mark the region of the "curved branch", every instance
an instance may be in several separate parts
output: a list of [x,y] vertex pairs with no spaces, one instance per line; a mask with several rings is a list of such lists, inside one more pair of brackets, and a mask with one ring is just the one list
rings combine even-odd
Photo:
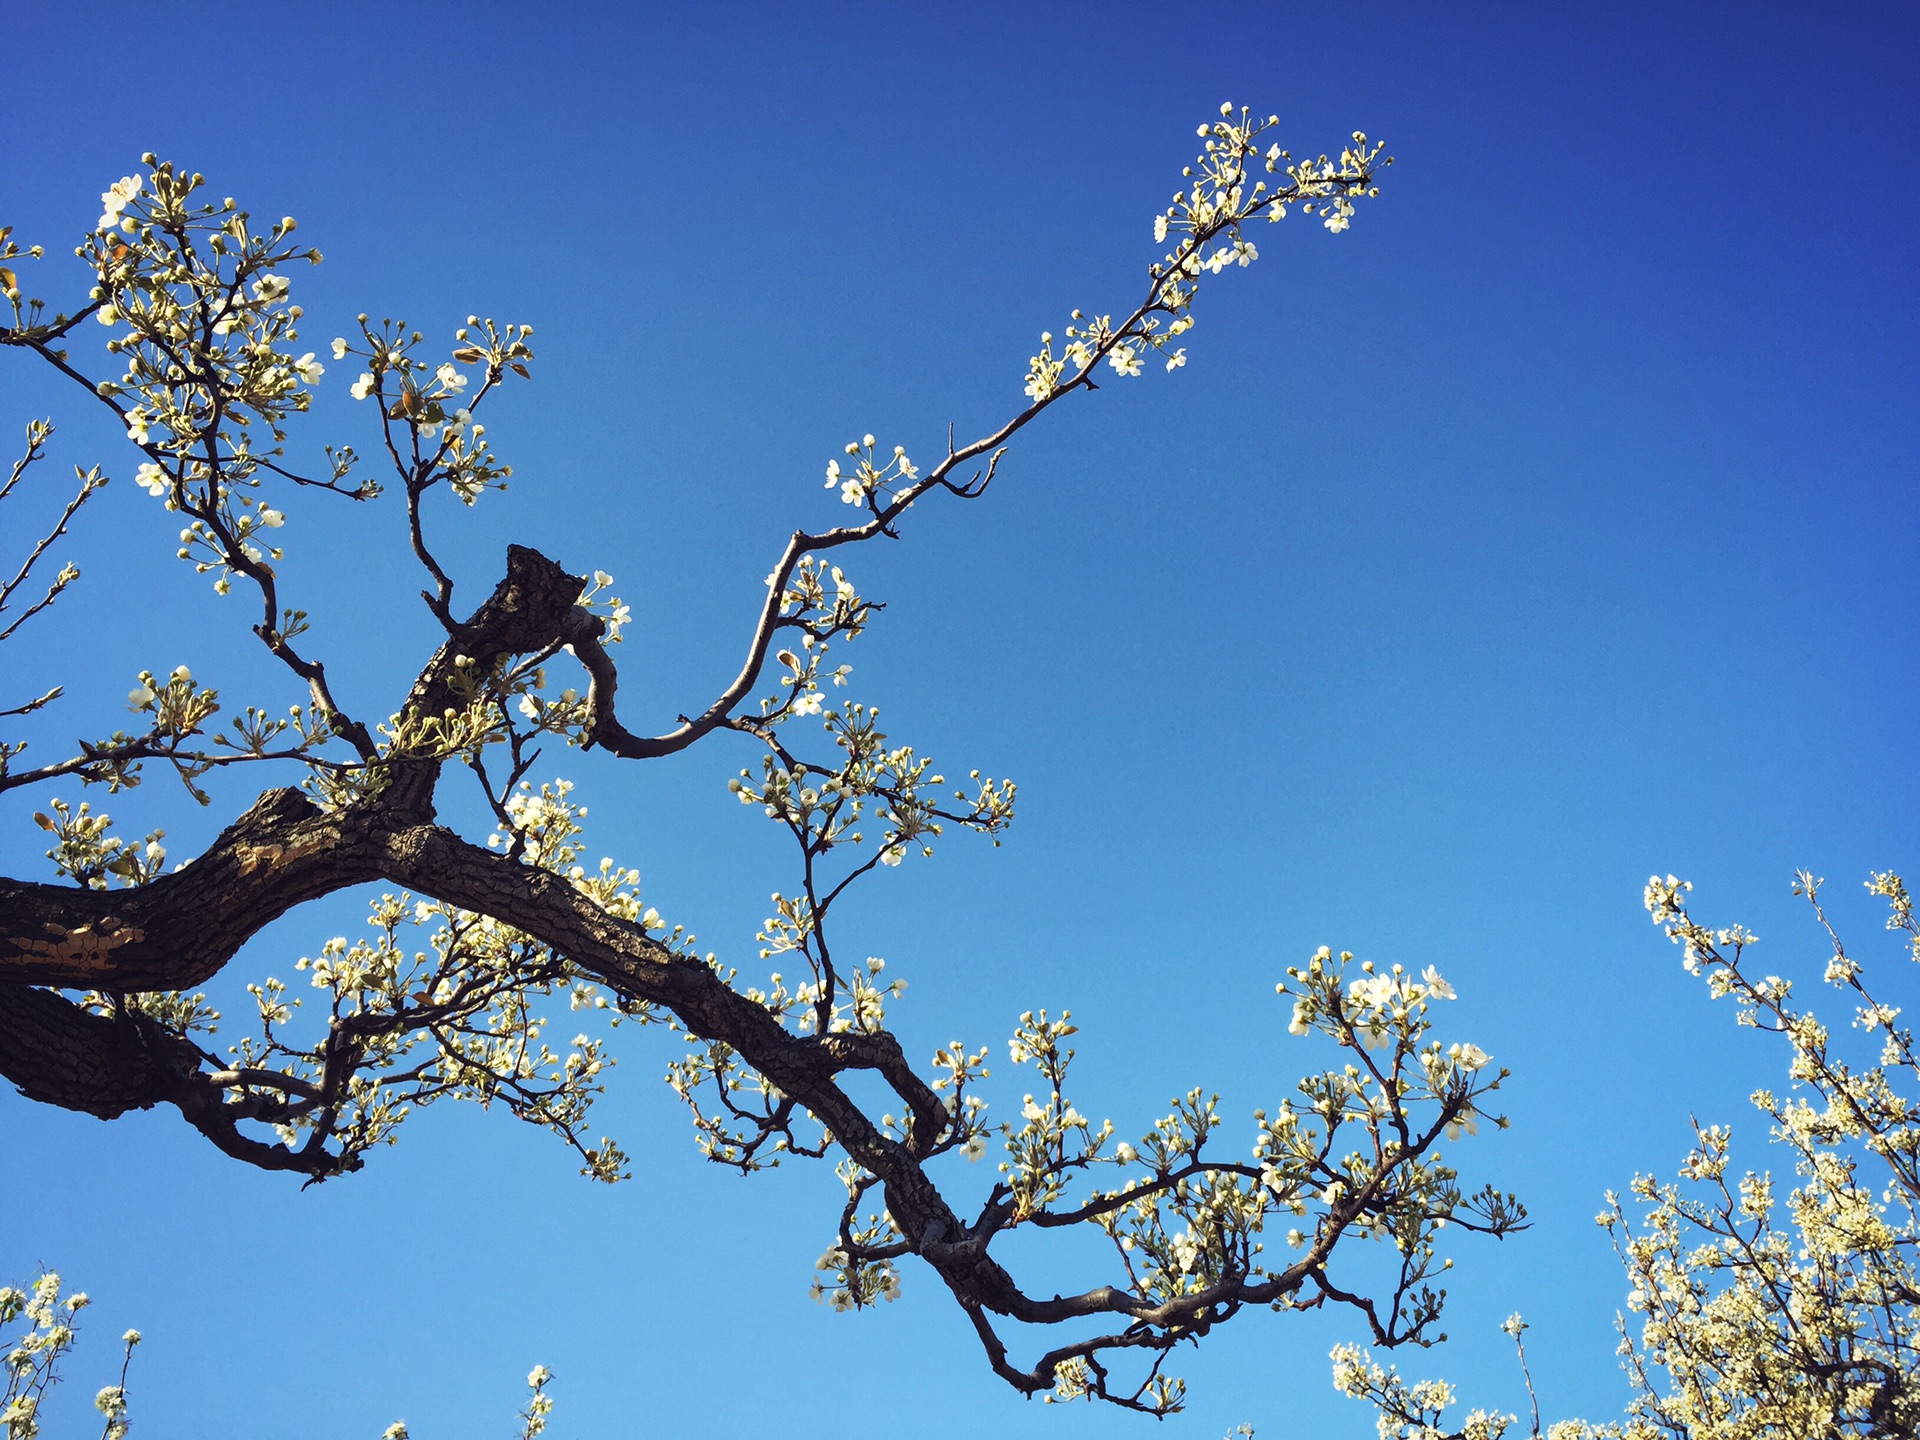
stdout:
[[0,986],[45,985],[132,993],[193,987],[214,976],[255,932],[301,903],[378,877],[378,837],[357,816],[324,814],[295,789],[269,790],[188,866],[130,890],[94,890],[0,878]]
[[[767,593],[751,635],[745,660],[735,678],[704,711],[663,735],[645,738],[626,729],[614,716],[613,699],[618,677],[595,632],[582,625],[570,641],[591,675],[588,742],[628,759],[651,759],[679,752],[721,727],[758,682],[779,625],[785,587],[802,556],[897,533],[894,525],[919,498],[938,488],[968,500],[982,495],[994,478],[1005,444],[1045,411],[1072,393],[1096,390],[1095,373],[1114,348],[1137,337],[1141,324],[1154,314],[1171,312],[1165,295],[1170,279],[1188,273],[1207,245],[1268,204],[1291,201],[1303,193],[1298,183],[1272,191],[1247,208],[1221,210],[1214,219],[1196,228],[1163,263],[1152,266],[1146,296],[1120,325],[1109,327],[1079,372],[1038,397],[991,433],[956,449],[949,438],[947,455],[923,477],[895,493],[888,502],[869,497],[871,518],[859,525],[838,527],[816,534],[796,529],[767,580]],[[985,471],[962,483],[950,479],[954,470],[990,453]]]

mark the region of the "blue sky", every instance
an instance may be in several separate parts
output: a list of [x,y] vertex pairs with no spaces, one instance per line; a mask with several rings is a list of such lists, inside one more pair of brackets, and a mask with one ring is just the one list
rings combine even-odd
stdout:
[[[1623,1283],[1592,1218],[1604,1191],[1683,1157],[1690,1115],[1729,1122],[1764,1164],[1743,1096],[1780,1076],[1780,1056],[1709,1003],[1639,907],[1649,871],[1691,876],[1703,917],[1750,924],[1777,969],[1817,966],[1821,946],[1787,890],[1796,865],[1824,874],[1857,954],[1894,964],[1860,880],[1916,857],[1916,199],[1920,22],[1899,5],[1314,7],[709,7],[702,12],[423,4],[396,8],[40,7],[12,16],[3,223],[62,257],[97,216],[96,194],[155,149],[263,215],[294,214],[328,263],[296,280],[316,347],[365,309],[444,336],[470,311],[536,325],[537,371],[490,418],[514,487],[440,523],[466,596],[491,586],[510,538],[616,577],[635,610],[621,699],[668,722],[731,676],[762,578],[788,529],[830,516],[821,467],[862,431],[921,454],[1011,414],[1036,333],[1133,296],[1195,127],[1227,99],[1279,113],[1296,154],[1368,130],[1398,158],[1347,236],[1294,220],[1257,235],[1263,259],[1204,291],[1185,371],[1112,384],[1024,435],[986,501],[917,511],[905,541],[848,562],[888,611],[844,656],[896,734],[951,767],[1015,776],[1023,810],[1003,849],[961,842],[870,887],[857,940],[912,983],[894,1018],[911,1052],[957,1037],[998,1048],[1021,1009],[1070,1006],[1083,1025],[1078,1103],[1132,1134],[1195,1083],[1240,1115],[1276,1101],[1319,1057],[1288,1034],[1272,983],[1320,943],[1445,972],[1462,994],[1448,1024],[1511,1068],[1511,1130],[1461,1148],[1462,1169],[1519,1190],[1537,1221],[1524,1237],[1456,1251],[1451,1345],[1408,1366],[1460,1379],[1472,1403],[1521,1404],[1497,1321],[1522,1309],[1546,1411],[1605,1418],[1622,1398],[1610,1331]],[[361,1174],[311,1190],[236,1166],[167,1114],[103,1124],[1,1096],[0,1281],[49,1262],[99,1298],[68,1400],[84,1403],[125,1325],[148,1334],[132,1380],[140,1434],[366,1437],[403,1415],[419,1440],[505,1432],[530,1364],[556,1371],[557,1435],[1112,1436],[1151,1428],[1122,1414],[1025,1404],[990,1376],[957,1308],[916,1272],[897,1306],[836,1317],[806,1297],[839,1187],[825,1170],[740,1178],[701,1163],[663,1072],[665,1036],[628,1036],[605,1121],[639,1161],[630,1185],[591,1187],[557,1146],[497,1115],[431,1112]],[[286,703],[231,608],[171,558],[172,532],[80,395],[8,356],[0,424],[52,413],[58,464],[102,462],[117,479],[78,528],[83,584],[8,657],[8,674],[68,681],[65,733],[112,729],[134,672],[187,663],[233,697]],[[718,742],[644,768],[572,756],[599,848],[642,870],[648,902],[742,962],[786,856],[723,784],[753,753]],[[396,515],[290,497],[287,575],[364,708],[391,707],[433,642]],[[1345,1322],[1249,1315],[1184,1362],[1194,1401],[1158,1435],[1370,1436],[1370,1417],[1330,1394],[1325,1356]],[[128,831],[162,825],[183,855],[251,795],[242,783],[202,815],[158,782],[106,806]],[[281,920],[230,971],[236,987],[359,924],[360,898]],[[336,367],[297,442],[370,443]],[[47,873],[20,795],[0,831],[8,874]]]

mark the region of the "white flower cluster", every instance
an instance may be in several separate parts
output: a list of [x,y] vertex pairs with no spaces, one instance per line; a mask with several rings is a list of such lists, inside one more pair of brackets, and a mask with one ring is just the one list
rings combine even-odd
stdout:
[[877,452],[875,436],[869,432],[859,440],[845,445],[844,453],[852,463],[845,470],[838,459],[828,462],[825,489],[839,489],[843,503],[865,505],[878,512],[903,497],[901,492],[910,492],[919,475],[919,470],[908,457],[903,446],[895,445],[890,456],[883,457]]
[[1497,1440],[1517,1421],[1514,1415],[1481,1410],[1470,1411],[1455,1430],[1443,1423],[1444,1411],[1455,1403],[1454,1388],[1442,1380],[1425,1380],[1407,1384],[1393,1366],[1383,1367],[1360,1347],[1346,1343],[1333,1348],[1333,1383],[1339,1393],[1376,1406],[1379,1440],[1434,1440],[1453,1435],[1460,1440]]
[[88,801],[73,807],[57,796],[48,802],[51,813],[35,812],[34,821],[55,838],[55,849],[45,852],[60,873],[89,888],[99,889],[146,884],[161,872],[167,853],[161,842],[166,832],[155,829],[140,846],[112,835],[110,815],[92,813]]
[[[1183,172],[1183,187],[1154,219],[1153,232],[1157,245],[1177,236],[1176,244],[1152,270],[1154,290],[1147,304],[1117,323],[1110,314],[1089,319],[1075,309],[1061,353],[1054,354],[1052,332],[1042,332],[1040,349],[1029,361],[1023,393],[1038,407],[1068,389],[1084,386],[1101,359],[1120,377],[1139,376],[1149,353],[1158,352],[1169,372],[1187,364],[1186,350],[1172,345],[1193,326],[1192,307],[1200,275],[1249,266],[1259,257],[1258,247],[1241,232],[1242,224],[1259,216],[1276,223],[1297,203],[1305,214],[1320,210],[1325,228],[1335,234],[1349,229],[1357,198],[1378,195],[1374,172],[1393,162],[1360,131],[1338,157],[1296,162],[1276,144],[1262,151],[1258,140],[1278,123],[1277,116],[1259,118],[1226,102],[1217,121],[1198,127],[1204,150]],[[1285,176],[1271,187],[1266,179],[1249,182],[1251,166],[1263,162],[1267,175]]]
[[[284,423],[290,414],[306,410],[325,369],[312,351],[296,351],[301,308],[291,302],[291,281],[283,271],[294,262],[318,263],[319,252],[294,244],[292,217],[259,227],[230,200],[215,205],[196,198],[204,183],[148,156],[151,174],[126,176],[103,193],[100,223],[79,252],[96,271],[88,314],[113,332],[106,349],[124,360],[124,374],[95,388],[121,414],[129,437],[147,456],[135,476],[141,488],[191,519],[180,551],[225,594],[238,574],[267,583],[281,551],[259,541],[260,531],[279,528],[285,516],[256,493],[264,471],[282,471]],[[351,454],[341,451],[331,485],[343,476]]]
[[[58,1368],[77,1340],[77,1315],[91,1303],[84,1291],[61,1296],[61,1277],[47,1270],[28,1289],[0,1286],[0,1344],[5,1350],[0,1389],[0,1434],[7,1440],[35,1440],[41,1433],[40,1408],[46,1393],[59,1379]],[[126,1368],[142,1335],[131,1328],[122,1337],[124,1352],[121,1383],[100,1388],[94,1405],[106,1420],[102,1440],[123,1440],[129,1429],[124,1381]],[[6,1330],[24,1319],[25,1329],[10,1336]]]
[[[366,365],[349,390],[355,400],[378,400],[387,442],[397,455],[403,450],[412,458],[406,480],[411,500],[442,483],[469,506],[487,489],[505,489],[513,467],[498,461],[474,412],[508,374],[529,376],[531,325],[500,325],[490,318],[470,315],[456,333],[451,359],[437,360],[415,354],[425,336],[388,319],[375,326],[365,314],[357,317],[362,331],[357,343],[338,336],[331,344],[335,360],[357,357]],[[480,384],[469,396],[473,378],[462,365],[481,366]]]
[[[1915,1414],[1914,1357],[1920,1354],[1920,1163],[1920,1054],[1896,1007],[1869,993],[1865,967],[1847,954],[1821,906],[1819,880],[1803,870],[1794,885],[1833,944],[1824,978],[1852,999],[1858,1033],[1879,1038],[1878,1051],[1864,1067],[1837,1057],[1827,1028],[1793,1002],[1793,984],[1780,976],[1750,974],[1743,962],[1754,935],[1741,925],[1710,929],[1689,914],[1690,883],[1671,875],[1650,877],[1643,903],[1715,998],[1733,997],[1742,1023],[1783,1037],[1796,1094],[1757,1090],[1751,1101],[1770,1123],[1772,1141],[1791,1155],[1798,1183],[1782,1197],[1771,1173],[1735,1169],[1730,1126],[1695,1123],[1693,1145],[1672,1184],[1636,1174],[1628,1193],[1645,1210],[1633,1217],[1613,1192],[1595,1220],[1611,1234],[1628,1279],[1627,1312],[1638,1318],[1637,1334],[1622,1323],[1620,1353],[1633,1386],[1624,1419],[1598,1424],[1570,1419],[1547,1427],[1547,1440],[1654,1440],[1673,1435],[1722,1440],[1762,1435],[1907,1434]],[[1495,1437],[1512,1419],[1475,1411],[1461,1424],[1442,1420],[1453,1393],[1441,1381],[1407,1385],[1353,1346],[1335,1350],[1335,1384],[1376,1407],[1384,1440],[1424,1440],[1437,1434]],[[1889,928],[1907,935],[1910,955],[1920,960],[1920,933],[1903,880],[1888,872],[1871,875],[1866,888],[1890,902]],[[1527,1324],[1516,1314],[1501,1326],[1519,1347]]]

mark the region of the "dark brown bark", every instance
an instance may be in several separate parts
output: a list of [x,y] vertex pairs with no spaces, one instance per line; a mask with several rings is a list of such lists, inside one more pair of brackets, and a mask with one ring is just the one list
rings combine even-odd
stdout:
[[132,993],[197,986],[216,974],[251,935],[296,905],[376,877],[377,836],[359,815],[324,815],[296,789],[269,790],[187,867],[134,889],[105,891],[0,878],[0,986],[45,985]]
[[[133,992],[191,988],[214,976],[253,933],[299,904],[384,875],[382,856],[395,835],[431,818],[437,761],[391,760],[385,782],[368,800],[339,814],[326,815],[295,789],[269,790],[188,866],[135,889],[100,891],[0,878],[0,982]],[[585,583],[529,548],[510,546],[506,577],[469,621],[428,662],[408,699],[409,712],[431,715],[464,705],[455,680],[462,657],[483,668],[505,654],[536,652],[556,642]]]
[[131,1110],[147,1108],[168,1098],[170,1091],[163,1065],[134,1025],[93,1013],[49,990],[8,985],[0,987],[0,1073],[15,1081],[25,1098],[111,1119]]

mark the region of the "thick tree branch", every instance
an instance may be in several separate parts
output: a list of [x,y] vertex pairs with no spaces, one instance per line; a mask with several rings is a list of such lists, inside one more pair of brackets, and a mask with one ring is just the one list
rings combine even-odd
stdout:
[[269,790],[189,866],[136,888],[104,891],[0,878],[0,986],[41,985],[132,992],[190,988],[212,978],[252,934],[301,903],[377,877],[378,838],[357,816],[324,814],[295,789]]

